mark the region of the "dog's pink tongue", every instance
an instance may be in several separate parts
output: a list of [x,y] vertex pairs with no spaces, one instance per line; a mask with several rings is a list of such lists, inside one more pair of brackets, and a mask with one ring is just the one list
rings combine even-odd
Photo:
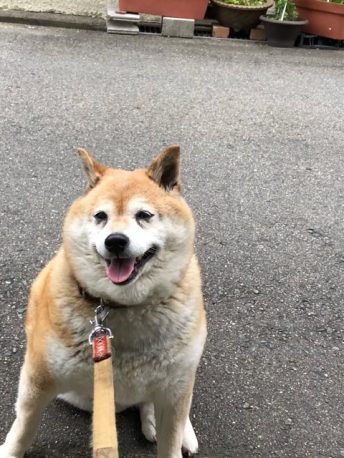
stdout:
[[130,276],[134,270],[135,258],[115,258],[111,260],[111,264],[107,268],[107,275],[110,280],[114,283],[121,283],[127,280]]

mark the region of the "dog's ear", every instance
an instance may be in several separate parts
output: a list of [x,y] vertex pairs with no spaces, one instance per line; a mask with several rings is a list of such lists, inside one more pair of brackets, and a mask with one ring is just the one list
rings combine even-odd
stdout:
[[96,161],[88,151],[83,148],[79,148],[78,153],[81,159],[83,167],[88,179],[88,189],[92,188],[97,184],[101,177],[105,173],[106,167],[96,162]]
[[160,153],[154,160],[149,167],[147,171],[147,175],[161,187],[168,191],[175,190],[180,191],[180,149],[178,145],[170,145],[161,151]]

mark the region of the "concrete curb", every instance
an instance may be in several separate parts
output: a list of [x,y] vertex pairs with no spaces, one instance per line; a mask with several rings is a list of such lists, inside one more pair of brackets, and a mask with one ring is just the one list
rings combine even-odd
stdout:
[[16,10],[0,10],[0,22],[15,23],[27,24],[32,25],[47,26],[68,28],[92,30],[106,31],[106,23],[104,18],[75,15],[68,15],[56,13],[35,12]]

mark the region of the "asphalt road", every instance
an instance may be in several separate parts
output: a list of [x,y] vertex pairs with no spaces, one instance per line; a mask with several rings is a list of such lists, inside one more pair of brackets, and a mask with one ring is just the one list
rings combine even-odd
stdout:
[[[0,231],[1,258],[0,313],[0,384],[1,402],[0,442],[14,419],[13,403],[25,345],[22,324],[28,288],[33,278],[58,247],[63,214],[70,203],[84,188],[85,183],[75,152],[77,146],[87,146],[104,164],[135,169],[148,163],[164,144],[179,143],[182,149],[184,194],[194,211],[198,224],[197,248],[202,266],[210,335],[197,379],[192,415],[200,443],[200,457],[243,457],[337,458],[344,456],[343,362],[344,198],[343,156],[344,52],[270,48],[263,45],[203,40],[185,40],[109,35],[105,33],[0,25],[0,184],[1,206]],[[90,417],[56,401],[49,407],[29,457],[89,457]],[[155,448],[143,439],[136,410],[117,415],[122,457],[153,456]]]

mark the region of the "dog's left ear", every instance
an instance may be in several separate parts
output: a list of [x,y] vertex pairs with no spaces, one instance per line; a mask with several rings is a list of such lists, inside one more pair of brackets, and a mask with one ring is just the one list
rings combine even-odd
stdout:
[[147,171],[147,175],[161,187],[168,191],[175,190],[180,191],[180,149],[178,145],[170,145],[161,151],[160,153],[154,160],[149,167]]
[[106,167],[96,162],[96,161],[93,157],[88,151],[83,148],[79,148],[78,153],[81,159],[82,163],[84,169],[88,179],[89,189],[93,188],[98,182],[104,173],[106,169]]

